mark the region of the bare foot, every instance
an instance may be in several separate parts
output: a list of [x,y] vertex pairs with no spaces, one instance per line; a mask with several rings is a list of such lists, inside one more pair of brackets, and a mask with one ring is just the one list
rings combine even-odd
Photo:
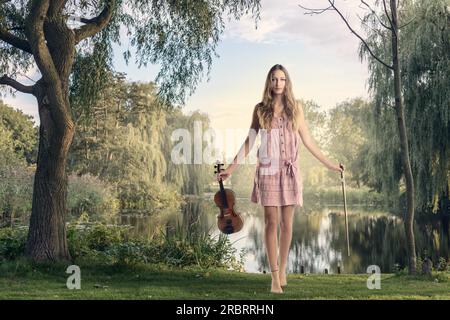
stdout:
[[271,293],[283,293],[283,291],[281,287],[280,282],[279,274],[278,270],[275,270],[274,272],[273,270],[271,274],[272,276]]
[[287,285],[286,273],[282,271],[279,274],[280,285],[282,286],[282,287]]
[[271,293],[282,294],[283,292],[282,288],[280,286],[277,288],[275,288],[272,284]]

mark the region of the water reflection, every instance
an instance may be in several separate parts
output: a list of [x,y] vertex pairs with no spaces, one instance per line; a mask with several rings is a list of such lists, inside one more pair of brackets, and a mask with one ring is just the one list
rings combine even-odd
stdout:
[[[331,273],[336,273],[339,265],[343,273],[365,273],[368,265],[378,265],[382,272],[393,272],[395,264],[406,265],[406,246],[402,219],[383,212],[349,207],[349,228],[351,256],[347,258],[345,232],[345,224],[342,207],[328,207],[308,211],[303,208],[297,208],[294,218],[292,244],[288,264],[289,272],[300,272],[302,266],[307,273],[323,273],[326,268]],[[213,237],[219,234],[216,223],[219,210],[211,200],[192,201],[185,205],[180,212],[167,212],[154,217],[142,217],[122,216],[121,223],[134,225],[134,233],[150,237],[159,229],[167,233],[173,232],[178,227],[187,232],[209,232]],[[244,218],[244,227],[239,233],[228,236],[239,254],[242,249],[246,251],[244,268],[248,272],[261,272],[269,269],[264,246],[264,226],[263,211],[261,207],[245,199],[240,199],[238,210]],[[430,219],[418,219],[415,226],[417,252],[422,253],[425,249],[436,263],[441,256],[448,259],[450,242],[449,233],[449,218],[430,217]]]

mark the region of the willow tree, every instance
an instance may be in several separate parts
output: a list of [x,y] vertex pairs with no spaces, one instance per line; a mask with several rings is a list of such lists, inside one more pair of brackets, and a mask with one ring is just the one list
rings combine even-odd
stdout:
[[395,111],[397,123],[397,134],[399,138],[400,154],[405,182],[407,199],[406,203],[405,228],[409,261],[409,274],[416,274],[416,251],[414,235],[413,231],[415,206],[414,201],[414,183],[410,158],[410,150],[406,127],[404,105],[402,93],[402,82],[401,67],[399,58],[400,24],[398,16],[398,4],[397,0],[375,0],[375,9],[365,1],[361,0],[360,4],[370,12],[362,20],[363,24],[369,20],[376,26],[374,32],[387,35],[383,40],[383,44],[388,47],[389,54],[387,58],[378,54],[374,49],[370,42],[359,34],[350,24],[348,20],[338,8],[335,3],[335,0],[328,0],[329,7],[323,8],[309,8],[301,7],[306,10],[308,14],[320,14],[329,10],[335,11],[340,17],[349,29],[362,43],[363,52],[367,54],[368,59],[380,64],[389,73],[387,76],[392,78],[390,90],[393,94],[388,96],[392,99],[385,101],[390,104]]
[[[449,107],[450,103],[450,93],[448,89],[450,82],[450,58],[448,54],[450,47],[450,28],[448,22],[450,18],[450,10],[447,6],[449,0],[428,0],[420,1],[404,0],[398,18],[404,26],[399,32],[401,45],[399,51],[402,79],[402,91],[405,104],[405,114],[407,133],[409,137],[411,165],[415,183],[415,206],[418,214],[425,214],[439,211],[443,212],[448,211],[448,206],[450,175],[450,117]],[[395,110],[392,103],[393,99],[392,86],[393,80],[388,71],[373,60],[369,59],[369,67],[370,73],[369,84],[373,91],[373,102],[375,107],[371,115],[371,143],[367,156],[371,173],[377,179],[382,191],[390,197],[398,196],[402,172],[398,136],[396,132]],[[388,58],[390,53],[386,43],[387,34],[377,29],[378,22],[367,20],[368,40],[377,55]],[[367,55],[366,51],[362,50],[361,55]]]
[[[71,0],[0,0],[0,84],[9,86],[16,90],[36,97],[40,120],[39,147],[29,231],[26,249],[27,256],[36,261],[46,261],[65,260],[70,258],[67,246],[65,224],[67,185],[66,160],[72,141],[75,129],[69,96],[71,85],[77,86],[82,101],[88,102],[93,100],[99,87],[101,88],[104,71],[112,68],[112,43],[120,43],[120,29],[124,30],[130,41],[130,46],[136,48],[136,60],[140,66],[155,62],[161,66],[157,79],[162,97],[171,102],[182,102],[187,93],[192,93],[203,73],[210,68],[215,49],[224,28],[224,17],[231,16],[237,18],[251,10],[257,19],[260,5],[258,0],[231,0],[203,1],[181,0],[168,1],[118,0]],[[35,65],[41,76],[33,85],[25,85],[17,81],[17,74],[29,71]],[[84,62],[74,69],[76,58]],[[123,55],[128,60],[132,54],[127,50]],[[75,21],[72,28],[68,22],[69,17]]]
[[[402,62],[403,86],[407,124],[409,132],[411,148],[411,160],[416,186],[416,207],[422,212],[449,212],[450,164],[450,54],[450,2],[446,0],[429,0],[415,1],[409,0],[404,3],[401,17],[407,26],[401,31],[402,46],[400,50],[400,58]],[[377,90],[378,95],[382,95],[386,84],[380,78],[380,90]]]

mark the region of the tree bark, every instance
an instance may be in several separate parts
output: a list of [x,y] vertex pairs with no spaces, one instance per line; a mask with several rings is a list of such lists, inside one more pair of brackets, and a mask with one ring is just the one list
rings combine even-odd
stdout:
[[74,130],[73,126],[68,125],[61,131],[61,124],[57,127],[52,116],[51,109],[56,107],[50,105],[48,100],[45,86],[41,84],[37,88],[37,95],[40,119],[39,142],[39,147],[37,163],[37,169],[35,175],[32,206],[29,231],[26,248],[26,255],[36,262],[70,260],[66,236],[65,218],[67,211],[66,205],[68,180],[66,170],[67,155],[73,138]]
[[404,108],[402,100],[400,65],[398,57],[398,31],[399,33],[397,14],[397,7],[396,0],[390,0],[390,4],[392,17],[392,51],[393,61],[394,83],[395,105],[400,140],[401,156],[405,177],[407,200],[407,211],[406,218],[404,222],[409,260],[409,274],[416,274],[416,253],[414,232],[414,185],[412,171],[410,163],[408,141],[406,127],[405,123]]
[[66,166],[69,149],[72,142],[75,128],[72,119],[69,100],[69,78],[72,68],[75,50],[75,35],[67,26],[61,12],[65,0],[57,0],[52,2],[44,1],[34,1],[28,20],[28,35],[35,60],[43,76],[34,86],[33,91],[38,103],[40,121],[38,157],[34,183],[32,207],[29,230],[25,253],[28,257],[37,262],[70,260],[70,256],[67,243],[65,218],[67,214],[67,192],[68,180],[66,170]]
[[89,19],[82,19],[84,25],[78,29],[72,30],[66,25],[67,16],[63,13],[67,0],[30,0],[28,6],[28,14],[24,20],[24,28],[26,39],[18,38],[0,26],[0,39],[10,45],[32,55],[43,77],[33,86],[26,86],[4,75],[0,77],[0,85],[6,84],[22,92],[32,94],[37,98],[40,118],[39,145],[37,168],[35,175],[31,216],[28,237],[25,252],[28,257],[37,262],[69,260],[70,256],[67,245],[65,219],[67,211],[67,190],[68,180],[66,172],[66,165],[68,153],[73,139],[75,127],[72,117],[69,99],[69,77],[72,71],[76,44],[83,40],[92,36],[99,32],[108,25],[116,5],[115,0],[108,0],[100,14],[96,17]]

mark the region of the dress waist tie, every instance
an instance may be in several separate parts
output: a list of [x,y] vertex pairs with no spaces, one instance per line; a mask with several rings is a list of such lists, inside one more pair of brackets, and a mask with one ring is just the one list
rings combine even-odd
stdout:
[[[297,200],[298,196],[298,186],[297,173],[298,167],[297,169],[296,161],[294,160],[288,159],[290,160],[284,160],[284,164],[286,167],[286,175],[289,175],[294,178],[294,191],[295,197]],[[284,176],[282,173],[281,177],[282,181],[282,185],[284,186]]]

